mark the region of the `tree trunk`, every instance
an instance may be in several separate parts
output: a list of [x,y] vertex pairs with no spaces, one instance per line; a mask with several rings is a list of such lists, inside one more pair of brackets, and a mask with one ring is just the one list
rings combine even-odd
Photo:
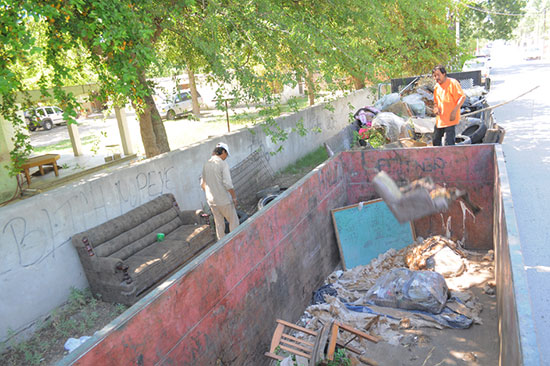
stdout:
[[[140,129],[142,136],[142,141],[144,142],[145,152],[147,157],[158,155],[158,154],[170,151],[170,149],[166,132],[162,119],[157,109],[152,95],[144,97],[145,106],[143,113],[140,117]],[[154,142],[154,146],[150,145],[146,145],[146,141],[150,141],[149,137],[143,135],[143,133],[150,133],[149,124],[151,125],[153,134],[152,135]],[[148,85],[143,71],[139,76],[139,80],[142,85]],[[143,124],[146,126],[141,126]]]
[[[160,154],[161,152],[157,145],[152,123],[151,120],[151,109],[147,106],[142,113],[138,113],[138,116],[140,128],[140,132],[142,140],[145,150],[146,157],[149,158]],[[137,111],[136,105],[133,105],[136,110]]]
[[193,70],[190,68],[187,69],[188,74],[189,84],[192,100],[192,112],[195,117],[198,118],[200,117],[200,106],[198,100],[198,92],[196,87],[195,76]]
[[352,76],[352,79],[354,84],[355,90],[359,90],[364,88],[365,87],[365,83],[364,79],[361,79],[354,76]]
[[307,73],[306,78],[307,91],[309,99],[309,106],[314,105],[315,101],[315,86],[313,76],[313,75],[308,69]]

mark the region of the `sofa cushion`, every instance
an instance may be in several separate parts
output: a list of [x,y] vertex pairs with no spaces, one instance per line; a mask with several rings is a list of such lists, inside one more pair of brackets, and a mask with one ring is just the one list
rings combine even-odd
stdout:
[[207,244],[213,240],[213,234],[209,226],[205,225],[183,225],[175,230],[167,236],[167,238],[178,241],[182,240],[188,242],[191,248],[192,254],[194,254],[203,248]]
[[[157,242],[157,233],[163,233],[167,236],[181,225],[180,217],[175,217],[168,211],[156,216],[137,226],[133,229],[99,246],[95,252],[99,255],[103,254],[106,256],[114,256],[123,260],[128,258],[143,249]],[[112,252],[113,249],[117,249],[116,251]],[[170,221],[163,221],[170,219]]]
[[137,285],[137,294],[148,288],[184,262],[192,257],[190,245],[186,242],[166,239],[166,240],[154,244],[140,251],[126,260],[125,262],[129,267],[128,272],[130,276]]
[[[86,231],[81,234],[87,236],[90,243],[98,255],[103,256],[108,256],[115,252],[126,245],[156,230],[161,226],[177,217],[178,218],[178,210],[175,206],[175,197],[171,194],[165,194],[122,215]],[[102,244],[108,244],[103,248],[99,249]],[[126,237],[129,233],[132,237]],[[183,224],[180,219],[179,225]]]
[[182,224],[176,210],[172,206],[167,210],[159,213],[147,219],[145,218],[138,222],[134,215],[123,215],[122,218],[132,222],[132,227],[116,236],[101,243],[92,241],[95,253],[99,256],[107,257],[113,255],[124,260],[140,250],[150,245],[156,241],[156,234],[162,231],[166,235],[173,231]]

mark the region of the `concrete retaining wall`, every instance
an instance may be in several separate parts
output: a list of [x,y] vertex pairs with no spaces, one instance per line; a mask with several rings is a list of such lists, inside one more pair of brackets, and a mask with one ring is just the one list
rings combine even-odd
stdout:
[[[88,284],[77,255],[70,242],[71,236],[122,214],[166,192],[173,193],[182,209],[196,209],[205,206],[205,197],[198,184],[203,164],[209,157],[216,143],[224,140],[230,147],[231,155],[228,162],[232,167],[258,149],[265,153],[273,170],[277,171],[317,148],[322,143],[342,130],[349,122],[349,113],[372,102],[368,90],[361,90],[333,102],[334,112],[327,110],[324,105],[315,106],[289,116],[278,119],[278,123],[289,135],[282,152],[271,156],[270,152],[276,151],[279,145],[273,143],[260,126],[253,127],[253,134],[248,130],[242,130],[201,142],[186,148],[173,151],[143,162],[99,173],[82,180],[19,202],[0,208],[0,316],[0,341],[5,340],[10,329],[19,332],[30,326],[38,319],[67,300],[71,287],[84,288]],[[303,138],[292,130],[301,121],[307,130],[321,129],[322,133],[310,132]]]

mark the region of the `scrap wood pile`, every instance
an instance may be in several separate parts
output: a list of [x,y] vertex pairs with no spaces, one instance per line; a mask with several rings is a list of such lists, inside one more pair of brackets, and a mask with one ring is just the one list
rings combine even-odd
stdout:
[[[314,303],[307,308],[300,322],[305,327],[315,331],[332,322],[341,322],[374,336],[392,345],[399,345],[404,335],[399,332],[403,329],[430,327],[439,329],[450,328],[467,328],[474,324],[483,324],[480,315],[482,306],[477,297],[469,289],[472,279],[491,282],[493,275],[493,255],[492,250],[482,258],[476,253],[463,249],[460,244],[441,236],[433,236],[412,244],[398,251],[392,248],[371,261],[368,265],[360,266],[344,271],[339,270],[332,273],[324,285],[314,295]],[[342,341],[360,349],[367,349],[368,343],[350,335]]]

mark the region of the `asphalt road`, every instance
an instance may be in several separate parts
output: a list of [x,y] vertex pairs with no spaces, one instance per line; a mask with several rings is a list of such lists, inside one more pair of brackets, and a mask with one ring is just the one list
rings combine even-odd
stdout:
[[506,129],[506,134],[502,145],[505,157],[526,271],[538,345],[543,364],[550,364],[550,217],[549,213],[550,201],[550,98],[550,60],[534,61],[523,61],[516,50],[509,48],[502,48],[493,53],[494,66],[492,72],[492,89],[488,96],[489,104],[494,105],[510,100],[538,85],[538,89],[512,102],[494,110],[496,122]]

